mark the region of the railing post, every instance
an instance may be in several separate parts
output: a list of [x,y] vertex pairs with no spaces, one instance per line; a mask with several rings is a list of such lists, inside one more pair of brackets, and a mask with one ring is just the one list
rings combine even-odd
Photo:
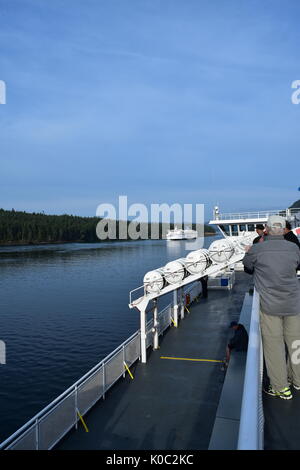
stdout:
[[181,291],[181,307],[180,311],[181,315],[180,314],[182,320],[183,318],[184,320],[184,316],[185,302],[184,289],[182,286]]
[[173,309],[174,325],[177,329],[178,325],[178,289],[175,289],[173,292]]
[[146,312],[144,307],[143,310],[140,311],[140,319],[141,339],[141,361],[142,363],[146,363],[147,359],[146,354],[146,341],[147,337],[146,332]]
[[158,319],[158,312],[157,299],[154,299],[153,321],[154,330],[153,347],[154,351],[155,350],[159,349],[159,335],[158,328],[159,324]]

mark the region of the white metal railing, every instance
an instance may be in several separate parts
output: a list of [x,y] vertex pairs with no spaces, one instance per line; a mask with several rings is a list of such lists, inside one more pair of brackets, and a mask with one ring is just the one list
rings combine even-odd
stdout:
[[249,340],[242,402],[238,443],[238,450],[263,450],[264,442],[264,417],[262,399],[263,354],[262,347],[260,327],[259,316],[259,293],[254,289],[250,328],[249,333]]
[[[0,449],[27,450],[48,450],[53,448],[72,428],[77,426],[79,420],[78,411],[83,417],[99,399],[104,398],[105,394],[126,372],[126,367],[124,363],[129,367],[140,358],[140,329],[64,392],[7,439],[0,444]],[[173,304],[169,303],[158,315],[158,332],[160,336],[172,324]],[[199,295],[200,291],[199,283],[189,285],[185,293],[190,293],[191,302]],[[147,348],[153,345],[153,318],[147,324]]]
[[[166,329],[172,325],[173,320],[173,302],[171,302],[161,311],[159,312],[158,317],[158,334],[160,335],[164,333]],[[190,302],[193,302],[199,295],[201,291],[200,285],[199,281],[188,286],[186,290],[184,290],[184,294],[190,294]],[[147,338],[146,343],[146,347],[153,346],[154,341],[154,337],[152,329],[154,325],[153,324],[153,318],[147,322],[146,330]]]
[[236,220],[257,219],[268,219],[269,216],[274,215],[282,215],[285,217],[289,217],[298,212],[300,212],[300,208],[292,208],[290,209],[282,209],[276,210],[258,211],[249,212],[231,213],[219,213],[218,215],[214,215],[215,220],[231,220],[238,219]]
[[83,416],[100,398],[104,398],[105,394],[109,389],[121,376],[125,376],[126,370],[125,362],[129,368],[140,356],[140,331],[137,331],[116,349],[58,397],[11,436],[0,444],[0,449],[29,450],[45,450],[52,449],[73,426],[77,427],[79,419],[78,412]]

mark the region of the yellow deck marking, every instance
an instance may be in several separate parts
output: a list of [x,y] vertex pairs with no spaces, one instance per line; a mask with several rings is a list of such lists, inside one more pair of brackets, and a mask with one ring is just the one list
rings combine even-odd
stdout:
[[84,427],[86,432],[90,432],[89,431],[86,424],[78,410],[77,409],[77,413]]
[[125,367],[129,374],[132,380],[134,379],[134,378],[125,361],[124,363]]
[[162,356],[160,358],[162,359],[177,360],[191,361],[206,362],[216,362],[221,363],[225,361],[220,360],[205,359],[201,359],[185,358],[167,357]]

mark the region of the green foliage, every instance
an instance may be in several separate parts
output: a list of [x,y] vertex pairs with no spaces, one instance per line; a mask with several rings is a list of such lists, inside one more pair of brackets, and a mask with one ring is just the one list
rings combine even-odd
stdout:
[[[70,215],[46,215],[43,213],[29,213],[13,210],[9,211],[0,208],[0,244],[30,244],[47,243],[70,242],[100,242],[96,234],[96,227],[100,219],[97,217],[82,217]],[[214,228],[205,225],[205,232],[209,232],[214,233]],[[159,224],[159,235],[161,239],[163,229],[162,224]],[[119,232],[119,222],[117,222],[117,237]],[[150,235],[150,223],[148,226]]]
[[300,199],[296,201],[289,207],[292,208],[300,208]]
[[42,213],[30,213],[15,211],[7,211],[0,208],[0,243],[42,243],[65,242],[75,241],[90,242],[98,241],[96,234],[96,228],[99,218],[95,217],[91,218],[66,215],[56,216],[58,215],[46,215]]

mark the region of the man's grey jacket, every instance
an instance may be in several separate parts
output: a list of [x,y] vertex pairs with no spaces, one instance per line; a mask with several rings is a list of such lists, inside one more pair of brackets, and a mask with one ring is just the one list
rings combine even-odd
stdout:
[[283,316],[300,314],[300,283],[296,275],[296,270],[300,263],[300,251],[296,244],[289,241],[285,240],[283,236],[276,236],[268,235],[264,242],[253,245],[245,255],[243,262],[246,272],[254,274],[254,285],[260,295],[260,300],[261,310],[265,313],[271,315]]

